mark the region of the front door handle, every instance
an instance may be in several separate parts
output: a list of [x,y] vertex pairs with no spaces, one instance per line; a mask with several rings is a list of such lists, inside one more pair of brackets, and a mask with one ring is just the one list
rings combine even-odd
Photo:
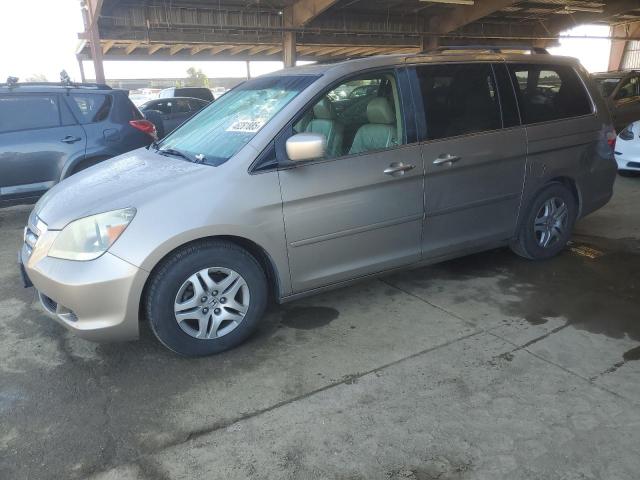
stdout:
[[405,172],[411,170],[416,166],[409,164],[405,164],[401,162],[394,162],[389,165],[382,173],[389,175],[396,176],[404,175]]
[[81,138],[79,137],[75,137],[71,135],[68,135],[61,139],[61,142],[67,143],[69,144],[74,143],[81,140]]
[[437,166],[445,164],[451,164],[460,160],[462,158],[460,157],[455,155],[447,154],[443,154],[433,161],[433,164]]

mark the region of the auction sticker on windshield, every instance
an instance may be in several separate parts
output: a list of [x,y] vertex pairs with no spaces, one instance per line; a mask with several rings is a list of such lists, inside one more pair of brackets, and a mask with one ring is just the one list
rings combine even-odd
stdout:
[[265,123],[265,119],[258,119],[256,120],[240,120],[235,122],[230,126],[225,131],[231,132],[252,133],[256,133]]

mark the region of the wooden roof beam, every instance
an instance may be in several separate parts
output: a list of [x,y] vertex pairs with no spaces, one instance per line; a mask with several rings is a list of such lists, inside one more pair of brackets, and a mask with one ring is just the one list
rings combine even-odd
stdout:
[[127,45],[124,52],[126,54],[124,55],[129,55],[140,46],[138,43],[134,43]]
[[473,6],[464,5],[460,5],[454,8],[446,15],[437,15],[430,20],[430,31],[439,34],[445,34],[456,30],[468,24],[472,23],[506,7],[511,6],[520,0],[483,0],[481,1],[476,1]]
[[115,40],[106,40],[108,41],[103,41],[102,48],[103,54],[107,54],[109,50],[111,50],[115,44]]
[[286,8],[284,13],[285,27],[292,27],[297,28],[305,26],[315,18],[337,2],[339,0],[298,0],[291,5],[292,6]]
[[184,49],[188,47],[187,46],[183,44],[178,44],[170,47],[169,51],[169,55],[172,56]]
[[151,55],[155,53],[161,49],[166,47],[164,46],[166,45],[159,44],[161,45],[156,44],[149,46],[149,47],[147,51],[148,54]]

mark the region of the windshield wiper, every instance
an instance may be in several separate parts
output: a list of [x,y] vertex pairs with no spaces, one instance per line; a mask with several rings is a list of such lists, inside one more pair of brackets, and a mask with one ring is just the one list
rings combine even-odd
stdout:
[[193,158],[187,154],[179,150],[170,148],[166,148],[164,149],[157,149],[156,152],[163,155],[168,155],[173,156],[180,157],[189,161],[193,163],[199,163],[198,159]]

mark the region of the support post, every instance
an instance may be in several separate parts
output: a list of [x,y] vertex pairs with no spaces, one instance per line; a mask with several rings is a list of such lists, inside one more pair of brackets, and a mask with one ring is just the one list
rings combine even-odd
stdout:
[[93,26],[90,32],[91,57],[93,61],[95,74],[97,83],[106,83],[103,65],[102,50],[100,43],[100,41],[97,24]]
[[97,83],[106,83],[105,78],[103,64],[102,50],[98,28],[97,16],[100,10],[101,2],[97,7],[89,3],[82,9],[83,19],[85,27],[85,33],[90,43],[91,57],[94,65],[95,77]]
[[283,62],[285,68],[294,67],[296,64],[296,36],[295,32],[287,31],[283,35]]
[[248,81],[251,77],[250,68],[250,61],[248,60],[246,60],[246,77]]
[[439,37],[431,36],[423,36],[419,39],[421,40],[420,45],[420,51],[423,52],[433,51],[439,47]]
[[84,71],[83,60],[81,56],[79,55],[75,58],[77,58],[77,60],[79,68],[81,80],[82,84],[86,82],[85,72]]

